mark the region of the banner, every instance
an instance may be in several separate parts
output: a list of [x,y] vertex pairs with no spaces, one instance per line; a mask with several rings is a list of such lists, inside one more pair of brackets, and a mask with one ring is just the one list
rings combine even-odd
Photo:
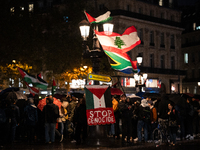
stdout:
[[112,105],[112,101],[111,96],[110,87],[106,85],[88,85],[86,86],[85,87],[86,105],[86,109],[87,121],[88,125],[100,125],[111,124],[115,123],[115,119]]

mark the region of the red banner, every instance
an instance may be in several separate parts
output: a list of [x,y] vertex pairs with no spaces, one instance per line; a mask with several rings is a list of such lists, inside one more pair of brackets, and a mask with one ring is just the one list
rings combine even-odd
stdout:
[[114,114],[113,109],[112,107],[108,108],[102,108],[90,109],[86,110],[87,117],[87,121],[88,125],[100,125],[111,124],[115,123],[115,118]]

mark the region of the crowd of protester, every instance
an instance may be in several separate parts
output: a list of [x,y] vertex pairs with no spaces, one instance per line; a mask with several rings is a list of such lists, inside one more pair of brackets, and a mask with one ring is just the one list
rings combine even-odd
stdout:
[[[10,99],[0,100],[0,145],[2,146],[6,144],[15,143],[15,141],[22,141],[30,144],[40,142],[48,144],[56,142],[74,142],[77,144],[85,143],[88,135],[88,129],[86,113],[86,102],[84,98],[77,98],[72,95],[68,95],[60,99],[62,104],[60,110],[57,105],[54,104],[52,96],[48,96],[46,99],[46,104],[42,110],[38,109],[39,97],[37,95],[33,97],[29,97],[27,101],[25,100]],[[167,95],[162,95],[161,98],[154,99],[148,98],[140,100],[133,100],[127,97],[124,94],[120,96],[113,95],[112,98],[113,109],[115,117],[116,123],[114,124],[107,125],[107,131],[108,137],[112,137],[115,139],[121,139],[122,143],[132,143],[136,142],[141,143],[152,142],[153,138],[152,134],[154,129],[158,127],[158,122],[163,121],[167,122],[168,129],[171,145],[175,145],[177,137],[181,140],[192,140],[199,135],[200,106],[198,101],[190,97],[181,97],[181,99],[175,103],[169,99]]]

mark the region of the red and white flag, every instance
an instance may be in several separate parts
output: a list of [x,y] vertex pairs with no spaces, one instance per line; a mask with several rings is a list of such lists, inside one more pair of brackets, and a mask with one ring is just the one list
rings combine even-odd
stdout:
[[120,34],[112,32],[111,34],[107,34],[106,32],[99,32],[95,30],[95,32],[99,41],[103,48],[103,50],[110,51],[110,52],[114,52],[118,53],[121,52],[125,53],[125,52],[129,51],[141,43],[140,38],[138,36],[136,28],[134,26],[130,26],[132,27],[127,28],[123,34]]
[[34,97],[36,93],[37,95],[39,92],[39,90],[33,87],[30,87],[28,83],[26,81],[25,83],[26,85],[29,90],[29,91]]

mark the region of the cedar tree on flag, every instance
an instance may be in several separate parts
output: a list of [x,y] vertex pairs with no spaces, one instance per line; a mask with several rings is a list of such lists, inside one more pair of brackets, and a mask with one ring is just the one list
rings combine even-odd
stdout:
[[39,78],[41,77],[35,78],[35,76],[29,74],[25,71],[22,69],[18,67],[18,69],[24,81],[28,83],[28,84],[32,83],[33,85],[33,86],[44,89],[47,89],[48,83],[47,85],[47,81],[46,83],[43,79]]
[[110,87],[106,85],[88,85],[83,89],[85,89],[86,101],[86,109],[87,121],[88,125],[112,124],[115,123],[115,119],[112,104]]
[[53,78],[52,91],[52,96],[54,96],[55,91],[56,87],[56,83],[54,79]]
[[86,14],[87,20],[91,23],[98,24],[107,22],[113,19],[111,18],[113,17],[110,17],[111,12],[109,11],[108,10],[105,14],[98,16],[100,17],[95,18],[91,16],[85,11],[84,10],[85,16]]
[[130,26],[132,27],[127,28],[123,34],[120,34],[112,32],[112,34],[107,35],[106,32],[99,32],[95,30],[97,37],[101,44],[103,49],[107,51],[114,52],[122,52],[124,53],[129,51],[141,43],[141,42],[137,34],[137,31],[135,27],[134,26]]

